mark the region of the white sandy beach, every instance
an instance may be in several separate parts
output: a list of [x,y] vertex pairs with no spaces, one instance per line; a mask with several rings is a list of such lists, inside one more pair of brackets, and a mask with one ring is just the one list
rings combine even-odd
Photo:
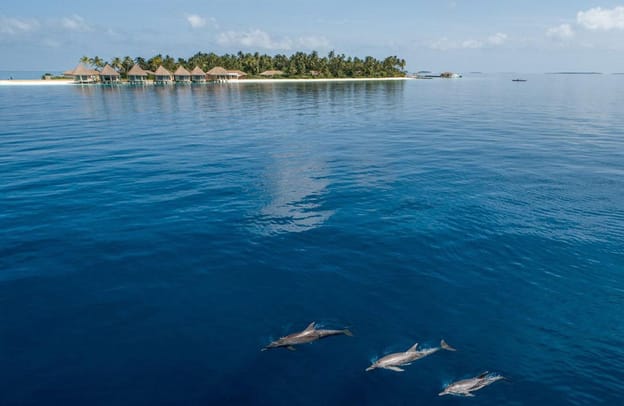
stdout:
[[0,80],[0,86],[50,86],[69,85],[74,84],[74,81],[70,79],[48,80],[44,80],[37,79],[33,80]]
[[[225,83],[241,84],[276,83],[293,83],[312,82],[316,83],[329,82],[351,82],[374,81],[397,81],[410,80],[413,78],[403,77],[395,77],[391,78],[330,78],[308,79],[279,79],[275,78],[271,79],[251,79],[229,80]],[[76,83],[71,79],[53,80],[37,80],[0,80],[0,86],[50,86],[73,85]],[[146,84],[152,84],[150,81]]]

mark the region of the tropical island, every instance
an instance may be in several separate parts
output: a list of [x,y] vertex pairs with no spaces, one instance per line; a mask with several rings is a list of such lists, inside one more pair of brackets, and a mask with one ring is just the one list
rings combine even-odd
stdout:
[[218,55],[212,52],[208,53],[199,52],[187,59],[158,54],[150,58],[138,57],[133,58],[129,56],[113,58],[108,62],[97,56],[92,57],[84,56],[80,59],[81,63],[89,66],[93,69],[101,70],[108,64],[118,72],[123,79],[127,78],[132,68],[136,65],[144,71],[154,73],[161,67],[170,72],[174,72],[181,68],[189,72],[197,68],[207,73],[212,69],[219,67],[231,72],[238,72],[239,77],[256,78],[272,77],[306,79],[319,78],[376,78],[405,77],[406,61],[395,56],[389,56],[382,60],[369,56],[363,58],[347,56],[330,51],[327,56],[320,56],[315,50],[310,53],[296,52],[289,56],[281,54],[273,55],[239,52],[235,54]]

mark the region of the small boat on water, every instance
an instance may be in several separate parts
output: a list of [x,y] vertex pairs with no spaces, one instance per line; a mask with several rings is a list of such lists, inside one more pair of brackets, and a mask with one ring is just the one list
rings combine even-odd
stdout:
[[525,82],[528,80],[524,79],[516,78],[517,79],[512,79],[513,82]]

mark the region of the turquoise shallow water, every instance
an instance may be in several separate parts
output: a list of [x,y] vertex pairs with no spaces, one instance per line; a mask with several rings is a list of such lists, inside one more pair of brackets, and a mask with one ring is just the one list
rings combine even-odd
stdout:
[[[0,87],[0,366],[0,404],[364,404],[596,405],[621,403],[624,377],[624,77],[532,75],[527,83],[512,83],[509,76],[478,75],[459,80],[145,88],[63,87]],[[417,360],[402,373],[383,371],[363,372],[373,359],[414,345],[435,346],[442,337],[459,350]],[[259,351],[272,339],[304,328],[312,320],[330,328],[351,327],[355,337],[332,337],[293,351]],[[445,384],[488,370],[510,377],[476,393],[477,399],[436,397]]]

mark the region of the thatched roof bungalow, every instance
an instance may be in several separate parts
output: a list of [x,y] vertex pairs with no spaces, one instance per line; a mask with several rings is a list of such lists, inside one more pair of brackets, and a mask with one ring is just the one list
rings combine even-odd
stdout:
[[191,73],[182,66],[180,66],[174,73],[174,78],[175,82],[180,83],[190,83],[191,81]]
[[197,66],[191,71],[191,78],[192,82],[199,83],[204,83],[206,80],[206,74],[202,69]]
[[214,67],[206,73],[206,75],[210,80],[219,81],[237,78],[237,75],[228,71],[221,67]]
[[158,68],[154,73],[154,83],[157,84],[164,84],[169,83],[173,80],[172,75],[170,72],[161,65]]
[[99,76],[99,72],[95,70],[88,68],[81,63],[80,63],[71,71],[71,75],[76,83],[80,83],[82,84],[89,83],[93,83],[97,82]]
[[116,71],[108,64],[102,69],[102,70],[99,74],[101,82],[104,83],[108,84],[117,83],[120,81],[120,74]]
[[127,77],[128,75],[128,80],[130,84],[145,84],[147,80],[148,74],[145,70],[144,70],[137,64],[135,64],[128,72]]
[[230,75],[234,75],[231,77],[234,79],[239,79],[244,76],[246,76],[248,75],[244,72],[240,70],[229,70],[227,71]]
[[268,70],[261,73],[260,72],[260,76],[269,77],[281,76],[284,75],[284,72],[279,70]]

